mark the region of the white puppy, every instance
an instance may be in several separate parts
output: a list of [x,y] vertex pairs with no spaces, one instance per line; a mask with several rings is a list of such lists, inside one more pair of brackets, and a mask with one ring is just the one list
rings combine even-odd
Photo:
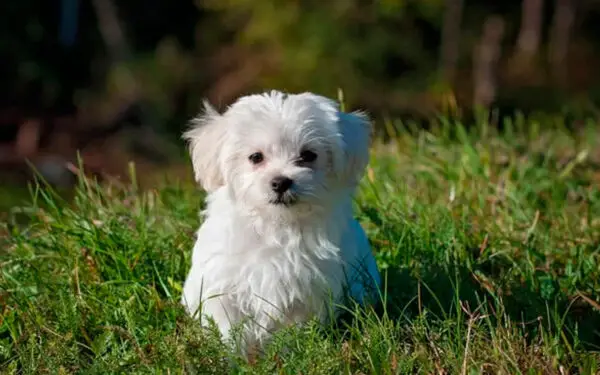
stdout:
[[265,94],[242,97],[220,115],[206,103],[206,113],[193,121],[193,128],[183,136],[189,141],[192,162],[196,178],[208,193],[205,220],[198,231],[192,258],[192,266],[184,286],[182,301],[189,313],[197,317],[201,314],[213,318],[224,338],[231,337],[231,327],[241,326],[242,352],[263,344],[272,331],[283,325],[305,322],[315,316],[323,322],[340,309],[333,305],[342,304],[348,295],[361,304],[379,296],[380,276],[365,233],[352,215],[352,196],[368,162],[369,154],[370,125],[368,119],[358,113],[341,113],[336,103],[326,98],[309,93],[290,95],[274,91]]

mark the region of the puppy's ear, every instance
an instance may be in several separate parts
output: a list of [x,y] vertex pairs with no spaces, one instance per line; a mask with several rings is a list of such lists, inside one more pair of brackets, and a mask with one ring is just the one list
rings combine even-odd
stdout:
[[369,148],[371,139],[372,129],[370,120],[366,114],[361,112],[345,113],[340,111],[338,114],[338,123],[342,139],[343,148],[346,159],[342,173],[342,179],[348,185],[353,186],[358,184],[364,173],[366,167],[369,161]]
[[362,177],[369,160],[369,148],[371,139],[372,129],[370,120],[366,114],[361,112],[346,113],[339,110],[338,104],[334,101],[328,98],[309,93],[304,93],[297,96],[307,98],[315,103],[323,112],[326,118],[337,121],[338,129],[341,136],[341,141],[342,155],[339,155],[342,160],[337,159],[334,163],[339,166],[336,169],[340,175],[340,179],[343,184],[351,187],[356,186]]
[[227,130],[222,117],[209,103],[204,101],[204,113],[195,118],[191,122],[191,128],[184,133],[183,137],[188,143],[192,163],[196,181],[209,193],[214,191],[225,184],[221,168],[222,150],[227,134]]

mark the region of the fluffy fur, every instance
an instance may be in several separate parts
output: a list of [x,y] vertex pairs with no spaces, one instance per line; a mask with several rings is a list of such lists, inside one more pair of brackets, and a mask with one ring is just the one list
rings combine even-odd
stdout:
[[[192,258],[192,266],[184,286],[182,301],[189,313],[197,317],[204,315],[212,318],[225,338],[231,337],[231,329],[241,325],[241,349],[244,353],[252,346],[261,346],[273,331],[283,325],[305,322],[314,317],[324,321],[340,308],[332,305],[344,303],[347,295],[360,303],[377,296],[380,277],[364,231],[352,215],[352,196],[369,160],[370,123],[366,117],[358,113],[342,113],[334,101],[309,93],[290,95],[275,91],[265,94],[242,97],[221,115],[205,103],[205,113],[193,121],[193,126],[184,136],[188,140],[196,179],[208,193],[205,220],[198,231]],[[291,186],[283,192],[274,191],[274,181],[278,176],[291,180]]]

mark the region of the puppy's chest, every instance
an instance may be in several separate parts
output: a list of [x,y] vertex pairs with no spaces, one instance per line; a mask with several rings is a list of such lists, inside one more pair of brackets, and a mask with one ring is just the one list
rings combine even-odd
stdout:
[[315,249],[301,248],[274,248],[260,248],[255,257],[240,265],[239,276],[235,288],[241,301],[252,309],[272,306],[282,310],[312,309],[313,305],[322,303],[324,298],[328,298],[329,293],[338,294],[340,287],[340,278],[342,271],[341,261],[338,254],[334,253],[321,258],[315,255]]
[[296,285],[307,286],[329,281],[328,279],[335,275],[335,271],[340,267],[341,261],[337,255],[333,255],[321,258],[304,249],[262,249],[261,253],[263,254],[249,260],[241,266],[240,276],[249,281],[248,286],[254,289],[267,288],[281,288],[292,287]]

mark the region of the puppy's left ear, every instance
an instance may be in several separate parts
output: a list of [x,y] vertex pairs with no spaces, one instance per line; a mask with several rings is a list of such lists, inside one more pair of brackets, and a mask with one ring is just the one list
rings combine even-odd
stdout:
[[340,111],[338,114],[338,124],[342,138],[343,150],[346,158],[342,174],[342,178],[345,183],[350,186],[354,186],[358,184],[364,173],[366,167],[369,162],[369,148],[371,139],[372,129],[370,120],[366,114],[361,112],[345,113]]

